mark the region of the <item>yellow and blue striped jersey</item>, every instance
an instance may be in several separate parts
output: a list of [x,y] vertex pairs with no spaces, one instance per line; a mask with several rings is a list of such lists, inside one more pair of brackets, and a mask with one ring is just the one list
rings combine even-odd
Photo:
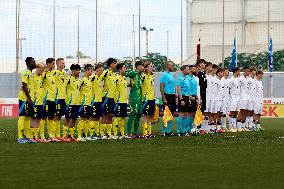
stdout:
[[33,91],[33,81],[32,72],[30,70],[26,69],[27,70],[22,71],[20,80],[21,84],[21,87],[18,98],[19,100],[23,101],[27,100],[27,97],[24,91],[23,90],[22,83],[26,83],[30,93],[31,98],[32,96],[31,91]]
[[47,99],[47,100],[54,101],[55,101],[56,95],[56,91],[55,76],[56,72],[54,71],[48,71],[44,73],[43,74],[43,86],[44,90],[48,92]]
[[43,87],[43,75],[41,75],[33,74],[34,91],[33,96],[34,94],[34,98],[36,101],[35,105],[42,105],[44,100],[45,95]]
[[116,87],[117,89],[115,101],[118,101],[118,103],[127,103],[127,96],[128,98],[127,91],[127,80],[125,76],[119,75],[117,77],[116,83]]
[[93,98],[92,91],[92,85],[91,78],[86,76],[82,79],[82,81],[80,87],[80,97],[81,105],[84,101],[84,105],[91,105],[92,99]]
[[66,82],[67,87],[67,91],[66,104],[69,105],[79,105],[81,104],[80,97],[80,90],[81,80],[80,82],[79,78],[75,78],[74,76],[70,76],[68,80],[67,78],[67,84]]
[[108,97],[109,98],[115,98],[116,92],[116,73],[112,72],[114,71],[108,70],[106,71],[104,71],[102,75],[104,76],[104,96]]
[[142,100],[154,100],[155,98],[154,90],[155,92],[154,85],[154,75],[150,74],[146,74],[144,75],[143,75],[141,79],[142,79]]
[[91,79],[92,87],[92,100],[94,97],[94,102],[102,102],[103,92],[102,83],[103,85],[103,75],[98,76],[98,75],[94,74],[96,75],[93,75]]
[[58,70],[55,70],[55,81],[57,93],[57,99],[65,99],[66,97],[66,84],[67,80],[66,82],[67,77],[63,70],[62,71]]

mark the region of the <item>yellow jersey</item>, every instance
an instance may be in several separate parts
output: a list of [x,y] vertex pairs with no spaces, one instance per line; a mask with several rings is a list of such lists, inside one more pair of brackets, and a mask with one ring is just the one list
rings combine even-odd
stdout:
[[33,74],[34,91],[34,94],[33,92],[36,101],[35,105],[42,105],[44,100],[45,95],[43,87],[43,75],[41,75]]
[[125,76],[119,75],[117,76],[116,85],[116,89],[117,89],[115,101],[118,101],[118,103],[127,103],[127,96],[128,98],[127,91],[127,80]]
[[116,73],[114,73],[114,72],[110,70],[105,70],[107,71],[104,71],[102,75],[103,75],[104,83],[104,97],[111,98],[115,98],[116,92]]
[[55,76],[56,72],[54,70],[52,71],[48,71],[44,73],[43,74],[43,87],[46,92],[47,90],[48,95],[47,96],[47,100],[54,101],[55,101],[56,95],[56,91]]
[[21,84],[21,87],[18,98],[19,100],[23,101],[27,100],[27,97],[24,91],[23,92],[23,88],[22,83],[26,83],[31,97],[33,101],[33,95],[31,94],[33,90],[33,81],[32,72],[30,70],[26,69],[27,70],[22,71],[20,80]]
[[66,97],[66,84],[67,80],[66,82],[67,77],[63,70],[62,71],[58,70],[55,70],[55,81],[57,93],[56,99],[65,99]]
[[155,92],[154,85],[154,75],[152,75],[146,74],[142,76],[142,100],[154,100],[155,98],[154,90]]
[[94,102],[102,102],[103,92],[102,84],[103,82],[103,75],[98,76],[98,75],[94,74],[96,75],[93,75],[91,79],[92,87],[92,101],[94,97]]
[[82,80],[80,87],[80,100],[82,105],[84,101],[84,105],[91,105],[91,104],[93,98],[92,91],[92,82],[90,77],[85,76]]
[[67,87],[67,91],[66,104],[69,105],[81,105],[80,96],[80,90],[81,80],[80,82],[79,78],[75,78],[74,76],[70,76],[68,80],[67,78],[67,84],[66,82]]

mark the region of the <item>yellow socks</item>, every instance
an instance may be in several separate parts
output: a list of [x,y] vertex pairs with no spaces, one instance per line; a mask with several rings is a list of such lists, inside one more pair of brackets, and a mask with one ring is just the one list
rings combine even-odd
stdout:
[[26,138],[30,138],[30,117],[24,116],[25,120],[24,118],[25,122],[24,120],[24,128],[23,131],[25,132],[23,132]]
[[85,120],[83,123],[83,130],[86,137],[90,135],[88,135],[89,131],[89,120]]
[[101,124],[100,127],[100,136],[104,136],[105,134],[105,130],[107,126],[107,124]]
[[39,137],[39,128],[34,128],[33,132],[34,134],[35,139],[38,139]]
[[95,136],[94,135],[98,136],[100,133],[99,132],[99,128],[100,124],[99,121],[89,121],[89,131],[91,136]]
[[55,127],[54,131],[55,129],[55,136],[56,138],[60,138],[61,136],[61,127],[60,129],[61,125],[61,120],[55,120],[54,123]]
[[55,137],[54,128],[54,124],[53,120],[47,120],[47,128],[48,134],[50,138],[54,138]]
[[120,118],[119,117],[115,117],[113,120],[113,130],[114,136],[118,136],[118,130]]
[[148,133],[148,123],[144,122],[142,124],[143,135],[147,135]]
[[63,137],[67,137],[68,131],[68,126],[65,126],[64,124],[62,133]]
[[74,129],[75,131],[74,127],[70,128],[69,129],[69,133],[72,138],[74,138]]
[[121,136],[124,136],[125,134],[125,118],[121,117],[119,121],[119,128]]
[[23,133],[25,121],[25,117],[24,116],[20,116],[18,120],[18,136],[19,140],[21,138],[23,138]]
[[95,121],[94,128],[95,134],[98,136],[100,133],[100,122],[99,121]]
[[152,134],[152,127],[151,122],[148,122],[147,126],[149,127],[147,127],[148,133],[148,134]]
[[40,120],[40,127],[39,130],[40,136],[43,140],[45,137],[45,126],[46,120]]
[[111,134],[112,128],[112,124],[106,124],[106,130],[109,137],[112,136],[112,132]]
[[91,136],[95,135],[95,121],[89,121],[89,128],[90,136]]
[[33,138],[38,139],[39,133],[39,128],[30,128],[30,138]]
[[84,125],[84,120],[80,119],[77,125],[77,132],[78,138],[82,138],[82,132]]

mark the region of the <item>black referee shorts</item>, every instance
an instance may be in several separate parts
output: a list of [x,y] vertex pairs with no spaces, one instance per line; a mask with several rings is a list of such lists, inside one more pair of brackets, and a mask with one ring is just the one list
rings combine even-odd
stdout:
[[[171,112],[173,116],[176,111],[176,98],[175,94],[165,94],[165,97],[167,101],[167,107],[168,105],[170,112],[171,110]],[[165,104],[163,104],[163,109],[165,108]]]

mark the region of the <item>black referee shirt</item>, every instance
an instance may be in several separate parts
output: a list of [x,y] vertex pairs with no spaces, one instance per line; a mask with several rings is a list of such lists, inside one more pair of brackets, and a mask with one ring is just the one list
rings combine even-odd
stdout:
[[197,76],[199,79],[200,93],[206,93],[207,83],[206,75],[205,71],[203,72],[199,72]]

